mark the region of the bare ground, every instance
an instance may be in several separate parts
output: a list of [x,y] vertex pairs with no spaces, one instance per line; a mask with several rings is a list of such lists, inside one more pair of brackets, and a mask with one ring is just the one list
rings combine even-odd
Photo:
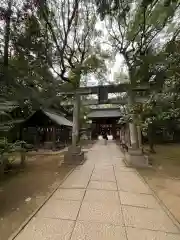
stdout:
[[41,206],[47,197],[60,183],[64,178],[70,171],[72,167],[63,165],[59,168],[59,163],[62,156],[62,153],[55,155],[49,156],[37,155],[36,157],[32,157],[32,156],[28,158],[27,165],[24,170],[15,169],[11,172],[6,175],[4,180],[0,184],[0,240],[7,240],[11,234],[15,232],[26,219],[40,206]]
[[[29,153],[27,164],[24,170],[21,170],[15,166],[12,171],[6,174],[5,178],[0,184],[0,240],[7,240],[23,223],[35,210],[42,205],[51,192],[57,188],[61,182],[65,177],[71,171],[73,167],[65,164],[60,166],[60,162],[63,157],[63,152],[54,152],[54,153],[46,151],[47,152],[38,151],[40,152]],[[94,141],[86,140],[80,143],[82,147],[86,150],[92,147]]]
[[174,216],[180,224],[180,145],[174,144],[168,145],[163,145],[155,147],[157,153],[150,156],[153,162],[153,167],[150,169],[137,169],[141,175],[157,195]]

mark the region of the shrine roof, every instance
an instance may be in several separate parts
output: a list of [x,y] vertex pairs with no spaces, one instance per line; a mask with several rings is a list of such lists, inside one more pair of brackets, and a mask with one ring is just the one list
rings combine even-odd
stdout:
[[67,119],[63,116],[46,110],[43,110],[44,114],[50,118],[51,120],[55,122],[59,125],[69,126],[72,127],[73,123]]
[[[39,115],[36,114],[40,114],[39,113],[44,115],[48,117],[53,122],[59,125],[63,125],[65,126],[72,127],[73,123],[66,118],[63,114],[64,113],[57,113],[48,109],[40,109],[36,111],[24,121],[25,122],[23,123],[28,125],[29,122],[34,121],[31,119],[35,119],[36,122],[36,118],[38,120],[37,118],[39,118]],[[41,119],[43,119],[43,116],[41,116]]]
[[122,114],[119,108],[103,108],[99,109],[95,109],[91,110],[91,112],[86,116],[89,118],[115,118],[122,117]]

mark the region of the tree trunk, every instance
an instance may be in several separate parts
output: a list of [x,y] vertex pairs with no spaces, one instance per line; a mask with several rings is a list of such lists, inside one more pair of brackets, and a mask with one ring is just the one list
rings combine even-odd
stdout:
[[7,82],[8,78],[7,74],[8,74],[9,57],[9,49],[10,33],[10,25],[11,21],[12,7],[12,0],[9,0],[5,18],[5,27],[4,44],[4,54],[3,65],[4,63],[3,69],[4,67],[3,72],[3,77],[6,82]]
[[0,158],[0,180],[2,180],[4,176],[5,165],[4,162],[4,156],[1,155]]

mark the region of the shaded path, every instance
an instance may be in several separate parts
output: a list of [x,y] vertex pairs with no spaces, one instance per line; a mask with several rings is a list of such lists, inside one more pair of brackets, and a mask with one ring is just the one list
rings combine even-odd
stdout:
[[149,188],[138,175],[134,169],[126,168],[122,160],[122,154],[118,148],[114,143],[109,143],[106,147],[99,142],[88,152],[88,159],[83,166],[78,166],[68,178],[64,182],[51,198],[15,239],[20,240],[73,240],[132,240],[136,239],[141,240],[180,240],[180,232],[176,226],[154,197]]

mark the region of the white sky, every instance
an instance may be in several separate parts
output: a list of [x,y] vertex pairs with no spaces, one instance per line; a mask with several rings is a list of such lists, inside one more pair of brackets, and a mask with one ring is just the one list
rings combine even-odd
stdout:
[[123,55],[117,54],[115,60],[115,62],[111,70],[111,75],[110,73],[109,80],[112,81],[114,80],[113,76],[114,78],[114,73],[118,72],[122,72],[127,73],[126,64],[125,66],[124,60],[122,56]]
[[[113,62],[109,62],[107,65],[107,66],[110,70],[109,74],[108,72],[107,75],[107,79],[106,79],[108,83],[114,81],[114,74],[120,72],[127,73],[126,65],[124,63],[123,57],[121,55],[117,54],[115,58],[115,61]],[[94,77],[92,75],[90,79],[88,79],[87,84],[89,86],[96,85],[98,84],[98,80]]]

